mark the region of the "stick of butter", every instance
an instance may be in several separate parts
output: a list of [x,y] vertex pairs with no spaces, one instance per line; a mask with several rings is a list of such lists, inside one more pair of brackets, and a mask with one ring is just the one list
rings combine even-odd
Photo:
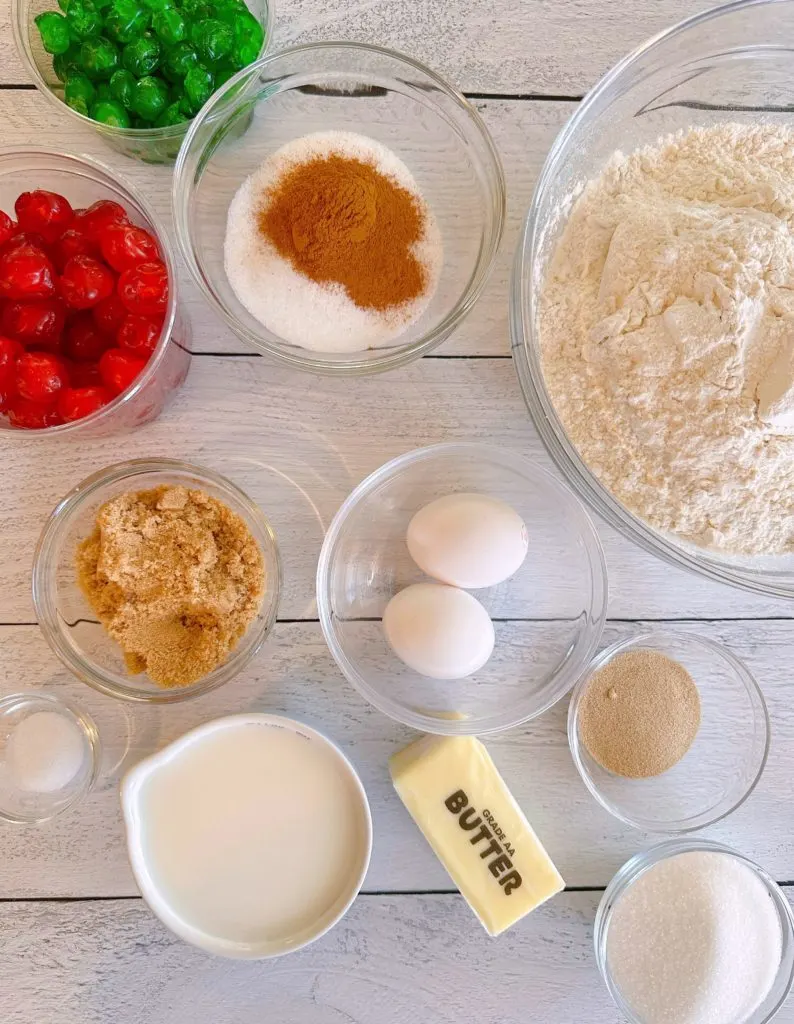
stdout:
[[390,772],[397,793],[452,878],[490,935],[496,936],[565,887],[564,882],[495,767],[483,744],[474,737],[446,737],[426,736],[390,758]]

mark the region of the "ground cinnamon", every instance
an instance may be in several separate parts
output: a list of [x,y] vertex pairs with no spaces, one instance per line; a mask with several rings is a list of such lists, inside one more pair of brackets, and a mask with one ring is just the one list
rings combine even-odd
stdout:
[[411,248],[424,237],[426,215],[418,197],[378,170],[373,164],[334,153],[316,157],[290,168],[268,192],[258,217],[259,230],[296,271],[319,283],[333,282],[342,285],[352,301],[361,308],[384,311],[419,297],[428,283],[425,269]]

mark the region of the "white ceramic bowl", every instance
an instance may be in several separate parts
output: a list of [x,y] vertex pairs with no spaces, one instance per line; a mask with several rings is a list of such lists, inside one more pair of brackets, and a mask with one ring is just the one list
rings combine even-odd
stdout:
[[[240,714],[217,719],[190,731],[159,752],[141,761],[124,778],[121,789],[121,800],[127,832],[128,853],[134,876],[143,897],[153,912],[168,928],[185,941],[214,954],[237,959],[264,959],[295,951],[320,938],[344,916],[360,890],[368,868],[372,845],[372,821],[365,790],[352,764],[334,744],[319,732],[301,723],[282,716],[259,714]],[[143,807],[143,792],[148,782],[159,772],[172,766],[186,750],[223,730],[245,727],[255,725],[291,730],[310,743],[321,744],[331,753],[341,774],[350,783],[352,792],[356,795],[362,823],[362,833],[355,863],[351,864],[346,883],[326,910],[313,924],[277,939],[273,937],[244,941],[203,931],[180,915],[168,900],[151,871],[146,852],[147,823]],[[264,820],[261,827],[272,833],[274,842],[288,841],[288,833],[280,831],[278,822]]]

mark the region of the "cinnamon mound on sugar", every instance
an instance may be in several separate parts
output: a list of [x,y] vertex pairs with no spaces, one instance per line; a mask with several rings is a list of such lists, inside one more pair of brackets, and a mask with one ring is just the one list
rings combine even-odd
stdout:
[[341,285],[358,307],[381,312],[418,298],[427,287],[427,270],[413,252],[413,246],[424,238],[426,223],[425,209],[415,195],[365,161],[335,153],[301,162],[286,172],[267,193],[258,219],[259,229],[294,270],[317,283],[335,283]]
[[179,486],[161,486],[153,489],[120,494],[98,510],[94,532],[79,544],[76,559],[79,586],[110,636],[121,646],[130,674],[147,673],[152,681],[164,687],[186,686],[198,681],[223,662],[258,614],[266,586],[263,555],[244,521],[226,505],[203,492]]

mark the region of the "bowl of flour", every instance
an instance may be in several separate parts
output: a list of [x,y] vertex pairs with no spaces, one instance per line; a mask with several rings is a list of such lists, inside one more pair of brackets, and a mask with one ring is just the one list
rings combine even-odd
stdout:
[[794,23],[794,1],[738,3],[694,17],[654,39],[616,66],[587,97],[553,146],[537,186],[516,261],[510,309],[513,355],[528,407],[547,448],[572,484],[614,526],[649,550],[700,574],[765,594],[794,598],[794,131],[782,101],[794,85],[794,60],[775,44]]

